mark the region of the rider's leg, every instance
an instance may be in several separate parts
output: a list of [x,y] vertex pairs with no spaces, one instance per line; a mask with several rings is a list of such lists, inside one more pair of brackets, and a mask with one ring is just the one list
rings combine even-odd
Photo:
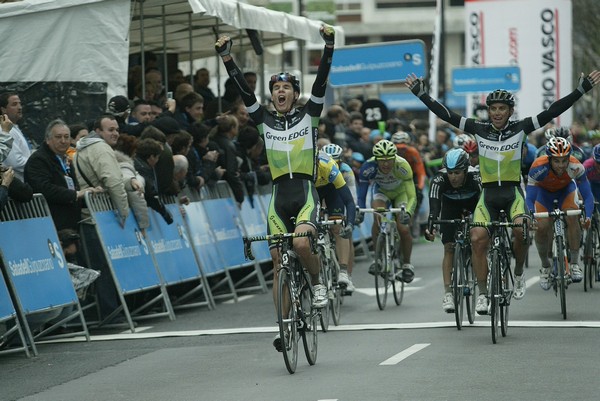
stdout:
[[473,227],[470,232],[472,253],[472,263],[476,278],[479,291],[480,294],[487,294],[487,281],[488,269],[487,254],[489,246],[489,235],[487,229],[483,227]]

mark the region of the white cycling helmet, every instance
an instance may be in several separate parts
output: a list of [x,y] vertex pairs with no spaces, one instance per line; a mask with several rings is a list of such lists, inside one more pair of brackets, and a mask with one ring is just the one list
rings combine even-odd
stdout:
[[411,142],[411,138],[409,134],[403,131],[399,131],[392,135],[391,140],[394,144],[410,144]]
[[340,160],[343,151],[342,147],[336,144],[330,143],[332,144],[328,144],[323,147],[323,151],[328,154],[335,160]]

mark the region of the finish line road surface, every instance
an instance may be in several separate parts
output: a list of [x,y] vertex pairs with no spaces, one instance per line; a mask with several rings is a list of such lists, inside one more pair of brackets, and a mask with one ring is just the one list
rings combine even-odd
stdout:
[[415,242],[412,255],[417,277],[406,288],[402,305],[396,306],[391,296],[384,311],[378,310],[372,277],[366,272],[370,261],[365,257],[357,258],[353,279],[357,289],[353,296],[344,298],[340,326],[331,325],[328,333],[319,332],[317,364],[308,366],[301,345],[296,374],[287,374],[282,355],[271,346],[277,329],[271,292],[242,295],[237,302],[219,302],[215,310],[200,308],[177,311],[175,322],[164,318],[140,321],[135,333],[117,330],[91,331],[91,342],[76,338],[38,344],[39,356],[30,358],[21,353],[0,356],[0,400],[83,401],[100,400],[313,401],[472,400],[592,400],[600,398],[598,387],[600,359],[600,282],[590,291],[584,292],[582,283],[571,285],[567,292],[568,319],[562,320],[559,300],[552,290],[543,292],[538,283],[539,260],[533,247],[526,275],[528,288],[524,300],[511,302],[508,334],[492,344],[489,316],[478,316],[472,326],[466,320],[462,330],[456,330],[454,315],[444,313],[441,308],[443,293],[441,274],[442,244]]

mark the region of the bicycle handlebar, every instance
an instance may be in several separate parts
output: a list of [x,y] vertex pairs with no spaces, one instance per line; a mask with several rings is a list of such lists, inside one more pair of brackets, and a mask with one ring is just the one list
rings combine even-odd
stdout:
[[358,211],[364,213],[384,213],[388,212],[397,213],[406,212],[406,208],[403,206],[404,207],[396,208],[358,208]]
[[548,212],[537,212],[533,213],[533,216],[537,218],[547,218],[553,216],[568,216],[579,215],[583,212],[579,209],[575,210],[569,210],[565,211],[559,210],[555,210]]
[[313,233],[309,231],[305,232],[297,233],[283,233],[267,235],[259,236],[247,237],[243,237],[244,255],[246,260],[254,260],[255,258],[252,252],[251,245],[252,242],[265,241],[270,241],[281,242],[287,239],[290,239],[302,237],[308,237],[311,241],[313,238]]

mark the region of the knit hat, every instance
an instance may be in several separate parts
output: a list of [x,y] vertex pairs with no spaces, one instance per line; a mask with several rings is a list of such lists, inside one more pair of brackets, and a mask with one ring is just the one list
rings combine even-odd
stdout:
[[249,149],[258,143],[259,139],[259,131],[251,127],[246,127],[239,132],[237,140],[240,145],[245,149]]
[[161,131],[167,136],[173,134],[179,133],[181,130],[179,123],[174,118],[167,116],[162,117],[158,118],[151,124],[157,128]]
[[130,110],[131,108],[131,104],[128,98],[122,95],[118,95],[110,99],[107,108],[107,112],[116,115],[120,115]]

